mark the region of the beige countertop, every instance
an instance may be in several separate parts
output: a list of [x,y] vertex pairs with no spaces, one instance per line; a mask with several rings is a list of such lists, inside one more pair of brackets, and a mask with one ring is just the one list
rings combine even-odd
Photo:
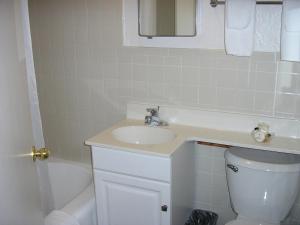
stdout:
[[144,126],[144,121],[127,119],[116,124],[108,129],[89,139],[85,143],[88,145],[101,147],[114,148],[127,151],[146,154],[156,155],[166,157],[170,157],[176,150],[176,149],[186,141],[200,141],[234,146],[279,152],[296,154],[300,154],[300,139],[280,137],[273,137],[269,143],[259,143],[254,140],[249,133],[235,132],[231,131],[210,129],[198,127],[187,126],[172,124],[163,128],[172,130],[176,134],[176,138],[172,141],[164,144],[146,145],[130,144],[118,141],[112,135],[113,130],[121,127],[130,126]]

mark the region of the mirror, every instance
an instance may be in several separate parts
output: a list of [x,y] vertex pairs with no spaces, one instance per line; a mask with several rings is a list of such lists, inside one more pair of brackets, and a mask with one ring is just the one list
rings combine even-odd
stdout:
[[139,6],[138,8],[139,12],[139,35],[152,38],[156,36],[161,37],[192,36],[196,36],[196,16],[197,0],[138,0]]

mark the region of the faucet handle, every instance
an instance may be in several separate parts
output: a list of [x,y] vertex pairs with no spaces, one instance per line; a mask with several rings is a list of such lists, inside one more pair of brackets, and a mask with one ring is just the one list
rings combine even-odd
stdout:
[[149,111],[152,116],[154,115],[157,115],[159,111],[160,107],[159,105],[157,108],[147,108],[146,110],[148,113]]

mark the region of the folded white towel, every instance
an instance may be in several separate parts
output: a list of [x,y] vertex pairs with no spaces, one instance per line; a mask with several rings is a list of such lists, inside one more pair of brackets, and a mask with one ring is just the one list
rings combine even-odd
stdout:
[[293,61],[300,61],[300,0],[283,0],[282,22],[281,31],[281,58],[282,60]]
[[227,54],[239,56],[249,56],[252,54],[254,46],[255,17],[256,13],[256,0],[226,0],[225,11],[225,46]]
[[53,210],[47,217],[46,215],[45,221],[45,225],[79,225],[79,224],[76,219],[72,216],[62,211],[57,210]]

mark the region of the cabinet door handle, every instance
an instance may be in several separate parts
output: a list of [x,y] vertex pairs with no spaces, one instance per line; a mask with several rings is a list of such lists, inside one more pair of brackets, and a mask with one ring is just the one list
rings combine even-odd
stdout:
[[167,205],[163,205],[162,207],[161,205],[161,211],[166,212],[167,212],[168,208],[168,206]]

